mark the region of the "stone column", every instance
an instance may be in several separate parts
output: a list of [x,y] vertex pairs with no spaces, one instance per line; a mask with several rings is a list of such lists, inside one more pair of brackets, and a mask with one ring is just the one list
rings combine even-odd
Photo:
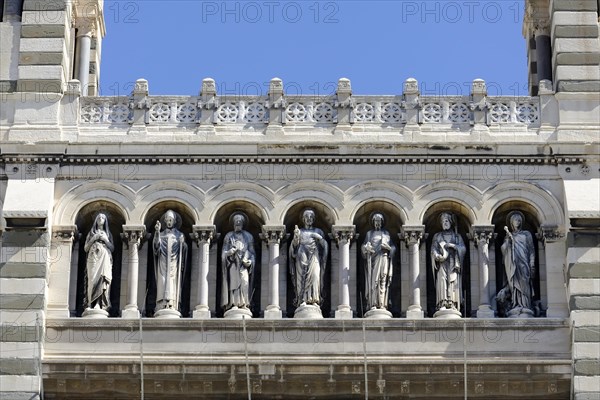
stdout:
[[489,275],[489,241],[496,236],[493,225],[481,225],[472,227],[472,233],[470,236],[478,250],[479,268],[479,283],[480,295],[479,293],[480,303],[477,312],[477,318],[494,318],[495,314],[490,304]]
[[126,305],[122,312],[122,318],[139,318],[140,314],[137,301],[138,301],[139,267],[139,257],[138,253],[146,233],[146,229],[144,225],[124,225],[121,236],[127,251],[128,269],[127,296]]
[[335,319],[344,318],[352,318],[352,311],[350,303],[350,294],[349,289],[350,273],[349,269],[350,251],[349,252],[350,245],[355,236],[355,226],[351,225],[346,226],[334,225],[332,228],[333,237],[336,240],[340,250],[339,259],[339,279],[338,283],[339,295],[339,304],[335,314]]
[[420,278],[420,257],[419,253],[421,240],[426,239],[427,235],[424,231],[425,227],[422,225],[414,226],[403,226],[400,237],[405,243],[408,249],[409,257],[408,279],[409,281],[409,305],[406,314],[406,318],[411,319],[417,319],[424,318],[424,312],[421,307]]
[[70,274],[71,262],[73,251],[73,243],[77,235],[77,227],[73,225],[66,226],[52,226],[52,236],[53,240],[50,249],[50,259],[51,265],[49,274],[47,314],[48,318],[68,318],[70,315],[69,300],[69,295],[72,289],[70,286]]
[[195,308],[193,312],[193,318],[200,319],[206,319],[211,318],[211,313],[209,305],[209,288],[208,281],[210,248],[214,240],[219,236],[216,232],[216,227],[213,225],[203,226],[193,225],[193,231],[190,235],[197,245],[200,250],[197,257],[197,264],[199,269],[198,286],[197,285],[199,303]]
[[95,19],[89,18],[80,18],[76,20],[75,27],[77,28],[76,41],[76,77],[81,83],[82,96],[87,96],[88,94],[90,61],[91,51],[91,40],[96,28],[96,23]]
[[547,80],[552,81],[552,67],[551,60],[552,56],[550,32],[549,31],[549,21],[538,21],[538,24],[535,29],[536,54],[537,74],[538,82],[542,80]]
[[272,134],[276,135],[284,132],[282,126],[285,122],[285,109],[287,104],[284,95],[283,81],[278,78],[273,78],[270,82],[268,95],[269,121],[267,129],[267,134]]
[[268,304],[264,312],[264,319],[282,319],[282,312],[279,303],[279,280],[280,258],[280,243],[285,237],[285,226],[281,226],[263,226],[261,235],[260,236],[267,244],[269,251],[269,262],[268,266],[269,280],[268,278],[269,286]]
[[545,255],[545,276],[542,275],[544,271],[543,267],[540,262],[538,274],[539,274],[541,287],[545,278],[546,287],[547,305],[546,315],[550,318],[565,318],[569,316],[568,303],[566,291],[564,286],[565,282],[565,277],[564,272],[567,255],[566,235],[555,226],[541,226],[538,236],[543,247],[542,249],[540,245],[539,251],[544,251]]

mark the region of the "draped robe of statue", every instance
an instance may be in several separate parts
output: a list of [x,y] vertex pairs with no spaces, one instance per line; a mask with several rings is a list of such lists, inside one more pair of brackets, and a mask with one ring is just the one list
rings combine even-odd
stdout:
[[[392,262],[395,251],[395,247],[391,241],[390,234],[386,229],[368,231],[365,241],[361,249],[363,257],[365,260],[365,295],[368,308],[382,308],[387,309],[388,304],[389,288],[392,280],[393,268]],[[392,249],[391,252],[383,248],[382,243],[389,245]],[[369,245],[373,250],[372,254],[368,251]]]
[[[252,294],[250,291],[251,283],[251,277],[255,264],[255,253],[253,239],[252,235],[246,230],[228,232],[224,240],[222,254],[222,274],[223,272],[221,299],[221,304],[226,310],[232,307],[245,308],[249,308]],[[237,249],[233,255],[227,255],[227,252],[234,247]],[[245,265],[244,261],[250,262],[249,266]]]
[[[324,276],[328,250],[328,245],[324,238],[324,234],[322,230],[318,228],[300,228],[299,244],[292,241],[289,249],[291,273],[296,295],[295,303],[296,307],[305,304],[320,305],[322,301]],[[315,233],[319,235],[321,239],[314,238]]]
[[508,284],[512,299],[512,309],[520,307],[532,310],[531,300],[533,295],[531,267],[535,261],[535,251],[532,236],[529,231],[519,230],[515,232],[511,232],[512,240],[507,236],[501,248]]
[[[431,254],[432,264],[436,290],[436,309],[455,309],[460,310],[462,286],[461,279],[461,273],[466,252],[466,247],[462,238],[458,233],[452,230],[445,230],[435,234],[432,241]],[[454,244],[457,249],[448,248],[446,244]]]
[[[95,219],[92,229],[88,234],[84,246],[84,250],[87,254],[86,266],[87,276],[87,288],[88,308],[94,308],[95,306],[107,310],[110,306],[110,287],[112,279],[112,273],[113,261],[112,254],[114,247],[112,236],[109,230],[108,219],[104,214],[99,214]],[[104,221],[100,223],[102,215],[104,217]]]
[[181,294],[181,289],[183,278],[183,271],[187,254],[187,246],[184,240],[184,234],[174,227],[170,228],[166,227],[160,234],[153,244],[156,285],[156,311],[167,308],[179,310],[179,305]]

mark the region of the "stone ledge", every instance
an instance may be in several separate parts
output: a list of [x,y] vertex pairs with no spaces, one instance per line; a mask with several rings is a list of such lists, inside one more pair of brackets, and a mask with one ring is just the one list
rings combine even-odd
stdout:
[[563,80],[558,83],[558,91],[563,92],[588,92],[595,93],[600,92],[600,81],[583,81],[567,80]]
[[552,12],[559,11],[597,11],[598,6],[596,0],[562,0],[558,1],[552,1]]
[[43,309],[44,305],[44,295],[26,294],[0,294],[0,309],[15,310],[24,310]]
[[556,56],[556,63],[563,65],[596,65],[600,64],[600,53],[561,53]]
[[574,376],[574,393],[592,392],[597,393],[595,392],[600,392],[600,380],[597,376],[590,377],[592,376]]
[[564,26],[562,25],[560,26],[555,26],[554,31],[554,37],[567,38],[594,38],[598,37],[599,30],[598,26],[592,26],[594,25],[586,26],[576,26],[568,25]]
[[600,390],[599,392],[581,393],[576,393],[574,396],[574,400],[600,400]]
[[63,0],[55,0],[51,1],[41,0],[25,0],[23,3],[23,11],[35,11],[41,13],[49,11],[65,11],[67,2]]

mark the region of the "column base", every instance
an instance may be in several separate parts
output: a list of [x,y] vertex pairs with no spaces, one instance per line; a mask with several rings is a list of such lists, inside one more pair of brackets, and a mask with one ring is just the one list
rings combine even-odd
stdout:
[[487,318],[495,318],[495,313],[493,309],[488,305],[480,305],[477,311],[476,316],[478,319]]
[[49,305],[46,311],[46,317],[49,318],[69,318],[70,316],[70,312],[68,308],[69,307],[53,307]]
[[353,318],[353,313],[351,308],[347,306],[339,306],[337,310],[335,312],[335,319],[349,319]]
[[294,314],[294,318],[299,319],[323,319],[323,315],[319,306],[305,304],[300,306],[296,309]]
[[211,318],[211,314],[210,310],[208,306],[200,305],[199,305],[194,308],[192,315],[192,318],[197,319],[209,319]]
[[154,314],[154,318],[161,319],[176,319],[181,318],[181,314],[178,310],[170,308],[164,308],[166,309],[161,309],[155,312]]
[[272,305],[268,305],[264,312],[264,319],[282,319],[282,312],[279,306]]
[[241,308],[235,307],[228,310],[224,313],[224,318],[227,319],[241,319],[245,318],[248,319],[252,319],[252,313],[249,309],[245,308]]
[[364,314],[364,318],[371,319],[388,319],[393,317],[392,313],[385,309],[379,309],[375,308],[368,311]]
[[443,319],[458,319],[462,318],[462,314],[458,310],[454,309],[440,309],[434,314],[434,318]]
[[126,308],[122,310],[121,317],[121,318],[128,319],[139,319],[140,317],[140,313],[137,307],[127,308],[126,306]]
[[83,318],[96,319],[103,319],[108,318],[108,314],[109,315],[107,311],[102,309],[96,309],[86,308],[82,315]]
[[409,308],[406,313],[406,318],[409,319],[422,319],[426,316],[424,316],[424,312],[420,307],[417,307],[413,308]]

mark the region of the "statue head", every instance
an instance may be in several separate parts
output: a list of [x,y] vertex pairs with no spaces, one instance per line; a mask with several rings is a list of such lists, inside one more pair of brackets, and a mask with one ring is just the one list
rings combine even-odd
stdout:
[[311,228],[314,223],[315,219],[315,213],[313,209],[308,208],[303,211],[302,216],[302,220],[307,228]]
[[106,223],[107,219],[106,215],[103,213],[98,213],[95,218],[95,222],[94,224],[96,228],[104,228],[104,224]]
[[233,214],[231,218],[234,229],[234,231],[238,232],[242,230],[246,222],[246,217],[243,213],[239,212],[237,212]]
[[175,212],[171,210],[168,210],[164,215],[164,219],[166,226],[168,229],[172,229],[175,225],[177,219],[176,216]]
[[513,232],[516,232],[521,230],[523,225],[524,219],[524,214],[519,211],[514,211],[510,213],[509,213],[507,217],[507,222]]
[[439,217],[440,223],[442,227],[443,230],[450,230],[454,224],[454,216],[452,213],[448,212],[442,212]]
[[377,230],[381,230],[385,222],[385,219],[382,213],[377,212],[373,214],[372,214],[371,218],[372,226]]

